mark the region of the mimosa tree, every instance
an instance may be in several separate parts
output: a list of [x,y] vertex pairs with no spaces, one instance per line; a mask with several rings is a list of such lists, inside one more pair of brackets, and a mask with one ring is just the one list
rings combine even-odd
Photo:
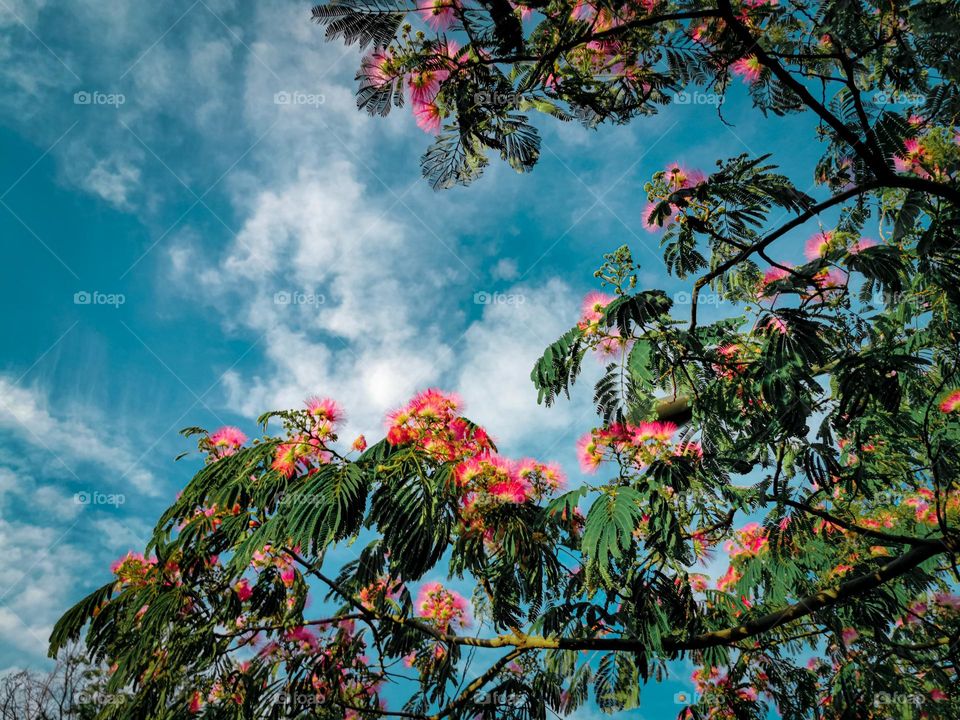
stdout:
[[[423,157],[424,174],[436,188],[470,182],[496,154],[522,172],[536,165],[539,143],[532,112],[585,123],[628,122],[698,89],[724,95],[731,82],[746,83],[755,108],[766,114],[807,113],[818,119],[818,133],[807,144],[816,197],[795,187],[769,156],[721,158],[712,174],[674,165],[653,174],[635,216],[662,245],[666,271],[690,283],[689,303],[679,306],[661,290],[640,288],[628,247],[606,256],[580,314],[533,368],[532,380],[547,405],[572,392],[584,356],[598,353],[608,364],[594,391],[599,418],[578,443],[581,465],[596,480],[572,487],[547,459],[506,459],[451,394],[428,389],[388,416],[385,439],[340,441],[341,405],[326,398],[261,418],[265,434],[251,443],[235,428],[197,432],[208,462],[159,521],[150,546],[117,562],[112,579],[66,614],[53,633],[52,652],[85,630],[89,651],[113,667],[111,687],[129,691],[102,717],[271,717],[542,718],[595,701],[604,711],[636,707],[644,682],[663,678],[671,660],[693,661],[695,693],[676,709],[685,718],[930,718],[959,717],[960,607],[956,563],[960,542],[960,200],[957,132],[960,8],[956,2],[607,2],[522,0],[344,0],[314,9],[328,36],[364,47],[358,103],[379,115],[409,103],[422,129],[438,135]],[[730,317],[706,323],[697,310],[705,291],[732,303]],[[339,565],[330,556],[351,543],[360,559]],[[786,250],[780,238],[805,244],[803,262]],[[725,558],[723,575],[705,572],[710,558]]]

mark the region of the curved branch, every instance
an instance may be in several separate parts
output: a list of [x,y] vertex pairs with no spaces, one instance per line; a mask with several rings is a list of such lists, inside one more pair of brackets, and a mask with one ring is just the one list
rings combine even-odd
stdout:
[[[893,559],[874,571],[865,573],[843,583],[832,589],[822,590],[802,598],[796,603],[736,626],[700,634],[689,638],[667,637],[662,641],[662,649],[669,651],[693,651],[731,644],[775,629],[788,623],[875,589],[892,580],[909,572],[928,560],[948,550],[943,542],[933,542],[915,547],[903,555]],[[639,652],[647,649],[642,641],[630,638],[551,638],[532,636],[520,638],[510,634],[493,638],[479,638],[452,636],[449,640],[458,644],[489,648],[502,647],[514,647],[520,649],[559,649]]]

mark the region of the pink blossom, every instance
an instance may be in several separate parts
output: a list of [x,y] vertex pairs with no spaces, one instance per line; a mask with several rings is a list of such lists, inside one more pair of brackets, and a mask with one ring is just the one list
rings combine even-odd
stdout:
[[418,595],[414,606],[419,616],[432,622],[438,627],[445,631],[453,627],[466,627],[470,625],[468,614],[468,603],[462,596],[455,592],[447,589],[439,582],[432,582],[424,585]]
[[683,167],[675,162],[667,166],[666,175],[671,189],[675,191],[681,189],[692,188],[706,181],[706,176],[699,170],[691,170]]
[[734,62],[731,66],[733,73],[741,77],[743,81],[749,84],[753,84],[759,80],[761,75],[762,66],[757,57],[753,55],[740,59]]
[[877,246],[877,242],[871,239],[861,238],[852,244],[848,251],[851,254],[856,254],[866,249]]
[[842,630],[841,637],[844,645],[848,645],[854,642],[859,638],[859,634],[856,629],[851,627],[847,627]]
[[603,312],[605,307],[614,301],[614,297],[606,293],[596,291],[592,291],[585,296],[582,302],[581,309],[581,319],[588,323],[592,323],[600,321],[603,317]]
[[951,413],[960,408],[960,389],[951,391],[939,404],[939,409],[944,413]]
[[419,103],[415,102],[413,107],[417,125],[426,133],[437,134],[440,130],[442,119],[442,115],[437,105],[433,103]]
[[244,602],[252,596],[253,591],[249,584],[248,580],[246,578],[242,578],[234,585],[234,589],[239,599]]
[[361,67],[361,75],[367,85],[375,87],[381,87],[388,84],[396,79],[393,68],[394,59],[390,50],[377,48],[362,60]]
[[233,454],[247,441],[247,437],[242,431],[235,427],[231,426],[224,426],[219,429],[209,436],[209,440],[215,452],[218,457],[225,457]]
[[328,398],[311,397],[306,402],[307,411],[318,420],[325,420],[332,424],[342,421],[344,416],[341,408],[336,401]]
[[828,248],[832,240],[832,232],[819,232],[810,238],[805,245],[805,256],[807,260],[812,261],[822,257]]
[[435,31],[446,30],[456,21],[456,11],[462,7],[459,0],[417,0],[417,12],[426,23]]
[[531,491],[530,485],[521,479],[511,478],[511,479],[491,485],[488,490],[489,494],[502,500],[513,503],[519,504],[524,502],[529,498]]
[[576,449],[579,462],[582,471],[586,473],[595,473],[603,459],[596,442],[593,433],[587,433],[577,441]]

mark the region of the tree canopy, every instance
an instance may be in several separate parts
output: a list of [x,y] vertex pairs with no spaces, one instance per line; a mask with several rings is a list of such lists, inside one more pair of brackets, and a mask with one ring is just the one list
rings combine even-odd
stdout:
[[[52,633],[51,653],[82,634],[94,659],[111,665],[110,691],[126,691],[101,717],[542,718],[567,714],[591,700],[607,711],[637,707],[644,682],[662,678],[671,660],[692,660],[696,693],[677,709],[682,718],[931,718],[958,718],[960,494],[960,307],[958,95],[960,8],[956,2],[656,2],[457,0],[342,0],[313,10],[328,36],[364,48],[357,105],[380,116],[409,102],[421,127],[437,137],[422,159],[425,176],[437,189],[471,182],[495,154],[521,172],[533,168],[540,152],[532,112],[594,125],[643,117],[699,88],[722,96],[734,82],[746,84],[754,106],[764,114],[811,113],[819,127],[809,144],[816,197],[796,187],[769,155],[721,158],[711,173],[672,164],[652,175],[636,217],[660,240],[667,272],[691,284],[686,305],[658,289],[641,289],[629,247],[605,255],[580,315],[538,361],[530,376],[544,404],[572,393],[586,354],[598,354],[607,364],[593,391],[598,419],[577,445],[582,466],[596,481],[567,488],[562,470],[544,461],[506,459],[451,393],[427,389],[388,416],[385,439],[339,441],[342,405],[326,397],[260,418],[265,433],[251,442],[236,428],[192,429],[207,462],[159,520],[149,546],[118,561],[108,582],[69,611]],[[729,317],[707,322],[697,312],[704,292],[735,306]],[[780,238],[806,241],[801,265],[781,257]],[[704,560],[726,556],[723,576],[705,574]],[[353,543],[359,559],[339,564],[335,551]],[[307,605],[310,590],[323,597],[319,613]],[[461,580],[475,589],[469,599],[452,588]]]

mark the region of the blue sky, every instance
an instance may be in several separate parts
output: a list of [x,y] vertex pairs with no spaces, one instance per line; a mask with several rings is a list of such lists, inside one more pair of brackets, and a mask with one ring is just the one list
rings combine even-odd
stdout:
[[[573,441],[594,424],[587,382],[571,402],[540,409],[527,374],[543,347],[572,325],[602,254],[628,242],[643,268],[642,284],[675,292],[685,287],[666,278],[654,237],[640,227],[644,180],[673,160],[710,170],[716,158],[768,150],[802,189],[810,189],[815,153],[809,119],[760,119],[738,90],[723,109],[733,128],[720,123],[712,104],[675,105],[655,118],[593,132],[542,118],[543,156],[533,175],[519,176],[496,161],[475,186],[435,194],[419,176],[418,159],[429,141],[404,110],[380,121],[355,111],[356,49],[325,43],[304,2],[205,0],[158,3],[39,0],[0,0],[0,237],[3,243],[4,341],[0,371],[0,669],[40,664],[51,625],[65,608],[108,578],[108,562],[145,541],[153,521],[195,470],[195,460],[172,462],[189,444],[175,433],[183,426],[235,424],[252,433],[260,411],[297,405],[308,394],[332,395],[345,405],[351,418],[346,436],[362,431],[376,438],[383,414],[420,389],[434,385],[461,392],[471,417],[489,427],[505,453],[559,460],[576,480]],[[673,693],[689,686],[669,683],[644,694],[644,710],[671,709]],[[796,256],[811,229],[782,243],[783,256]],[[302,104],[276,102],[277,93],[300,93]],[[478,293],[499,293],[504,302],[477,303]]]

